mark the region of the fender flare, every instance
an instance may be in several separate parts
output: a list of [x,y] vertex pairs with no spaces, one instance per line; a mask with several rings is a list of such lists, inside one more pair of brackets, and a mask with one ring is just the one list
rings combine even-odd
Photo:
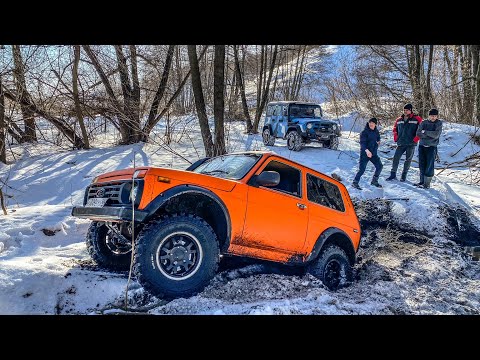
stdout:
[[228,248],[230,242],[231,232],[231,221],[229,213],[227,208],[225,204],[218,195],[211,191],[207,189],[198,186],[185,184],[171,188],[160,194],[147,205],[144,210],[147,214],[145,221],[150,220],[158,210],[164,206],[169,200],[177,196],[188,193],[195,193],[204,195],[210,198],[219,205],[225,217],[227,225],[227,233],[226,244]]
[[324,245],[329,238],[333,235],[337,234],[341,234],[348,239],[351,247],[350,251],[347,251],[347,255],[349,255],[352,265],[355,261],[355,256],[352,258],[349,254],[355,254],[353,243],[348,235],[342,230],[334,227],[330,227],[325,230],[318,238],[312,250],[305,259],[305,262],[310,262],[316,259],[322,250]]

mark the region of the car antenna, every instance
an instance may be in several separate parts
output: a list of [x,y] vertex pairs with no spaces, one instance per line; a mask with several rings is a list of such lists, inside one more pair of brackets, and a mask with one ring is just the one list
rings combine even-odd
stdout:
[[[134,207],[135,197],[130,195],[132,206],[132,211],[131,234],[132,235],[131,242],[131,258],[128,278],[126,287],[125,292],[125,303],[124,307],[126,312],[128,309],[128,290],[131,279],[134,257],[134,231],[135,211]],[[134,179],[136,163],[135,162],[136,155],[135,151],[135,147],[133,147],[133,170],[132,177],[131,194],[135,194],[133,191],[135,183]]]

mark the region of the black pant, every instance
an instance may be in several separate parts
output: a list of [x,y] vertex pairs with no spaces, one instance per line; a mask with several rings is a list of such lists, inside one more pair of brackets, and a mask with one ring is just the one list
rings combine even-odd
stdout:
[[419,160],[419,168],[421,176],[434,177],[434,164],[436,152],[436,146],[431,146],[427,147],[423,146],[419,146],[418,156]]
[[404,152],[406,152],[406,158],[403,167],[403,174],[407,174],[414,154],[415,148],[416,145],[398,145],[395,152],[393,159],[393,162],[391,172],[396,173],[398,168],[400,159]]
[[354,181],[358,183],[361,177],[364,173],[366,169],[367,164],[370,160],[374,165],[376,170],[375,169],[374,177],[378,178],[382,170],[383,166],[380,159],[378,155],[374,155],[370,158],[369,159],[365,152],[362,152],[360,158],[359,165],[359,169],[354,179]]

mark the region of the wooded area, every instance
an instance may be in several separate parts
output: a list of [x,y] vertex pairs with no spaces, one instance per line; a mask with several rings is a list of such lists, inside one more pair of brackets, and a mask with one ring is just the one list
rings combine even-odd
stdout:
[[[72,149],[90,149],[93,139],[110,124],[118,131],[118,145],[149,141],[160,136],[165,144],[169,143],[169,117],[195,113],[199,123],[207,156],[225,153],[225,121],[244,121],[246,133],[258,133],[266,104],[273,100],[319,101],[319,96],[331,105],[337,115],[352,111],[386,120],[394,119],[407,101],[413,103],[415,112],[424,118],[431,107],[439,107],[441,117],[453,122],[478,125],[480,113],[480,45],[372,45],[348,46],[349,50],[340,56],[326,46],[298,45],[111,45],[65,45],[53,46],[31,45],[0,45],[0,162],[7,163],[10,145],[46,141],[45,131],[55,132],[56,144]],[[164,135],[154,134],[155,125],[163,121],[168,128]]]

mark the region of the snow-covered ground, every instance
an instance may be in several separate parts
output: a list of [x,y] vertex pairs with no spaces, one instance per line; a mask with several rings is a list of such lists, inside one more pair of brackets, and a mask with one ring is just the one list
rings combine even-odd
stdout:
[[[379,182],[385,187],[379,189],[368,185],[374,170],[370,163],[360,183],[362,192],[350,186],[358,165],[359,149],[358,138],[366,120],[344,115],[340,120],[344,128],[338,151],[326,149],[317,144],[309,144],[299,152],[289,152],[284,140],[277,140],[274,147],[265,147],[260,135],[245,135],[243,122],[233,122],[226,125],[228,151],[268,149],[330,175],[338,174],[349,190],[362,223],[363,239],[355,269],[356,279],[352,285],[336,292],[329,292],[319,280],[297,269],[256,261],[223,260],[219,273],[205,290],[196,296],[167,302],[150,296],[133,278],[128,284],[128,273],[103,271],[92,262],[87,252],[84,240],[89,221],[70,216],[72,206],[82,204],[84,189],[96,175],[112,170],[142,165],[184,168],[203,155],[200,132],[193,117],[185,117],[172,123],[177,128],[168,147],[159,135],[152,143],[112,147],[113,134],[98,136],[91,151],[67,151],[50,144],[13,147],[17,160],[10,165],[0,165],[0,172],[8,213],[0,216],[0,314],[102,314],[123,312],[126,298],[128,302],[128,311],[139,311],[154,314],[480,314],[480,262],[474,261],[459,243],[470,244],[473,240],[461,236],[477,236],[476,232],[460,232],[465,223],[472,229],[480,222],[480,187],[470,183],[477,176],[460,162],[480,149],[468,136],[476,130],[468,126],[445,123],[439,149],[440,162],[430,190],[420,189],[412,185],[418,180],[417,163],[413,163],[405,183],[384,181],[390,170],[394,149],[390,124],[384,124],[380,154],[385,166]],[[459,166],[443,170],[447,163],[459,162]],[[163,135],[165,129],[160,125],[156,132]]]

